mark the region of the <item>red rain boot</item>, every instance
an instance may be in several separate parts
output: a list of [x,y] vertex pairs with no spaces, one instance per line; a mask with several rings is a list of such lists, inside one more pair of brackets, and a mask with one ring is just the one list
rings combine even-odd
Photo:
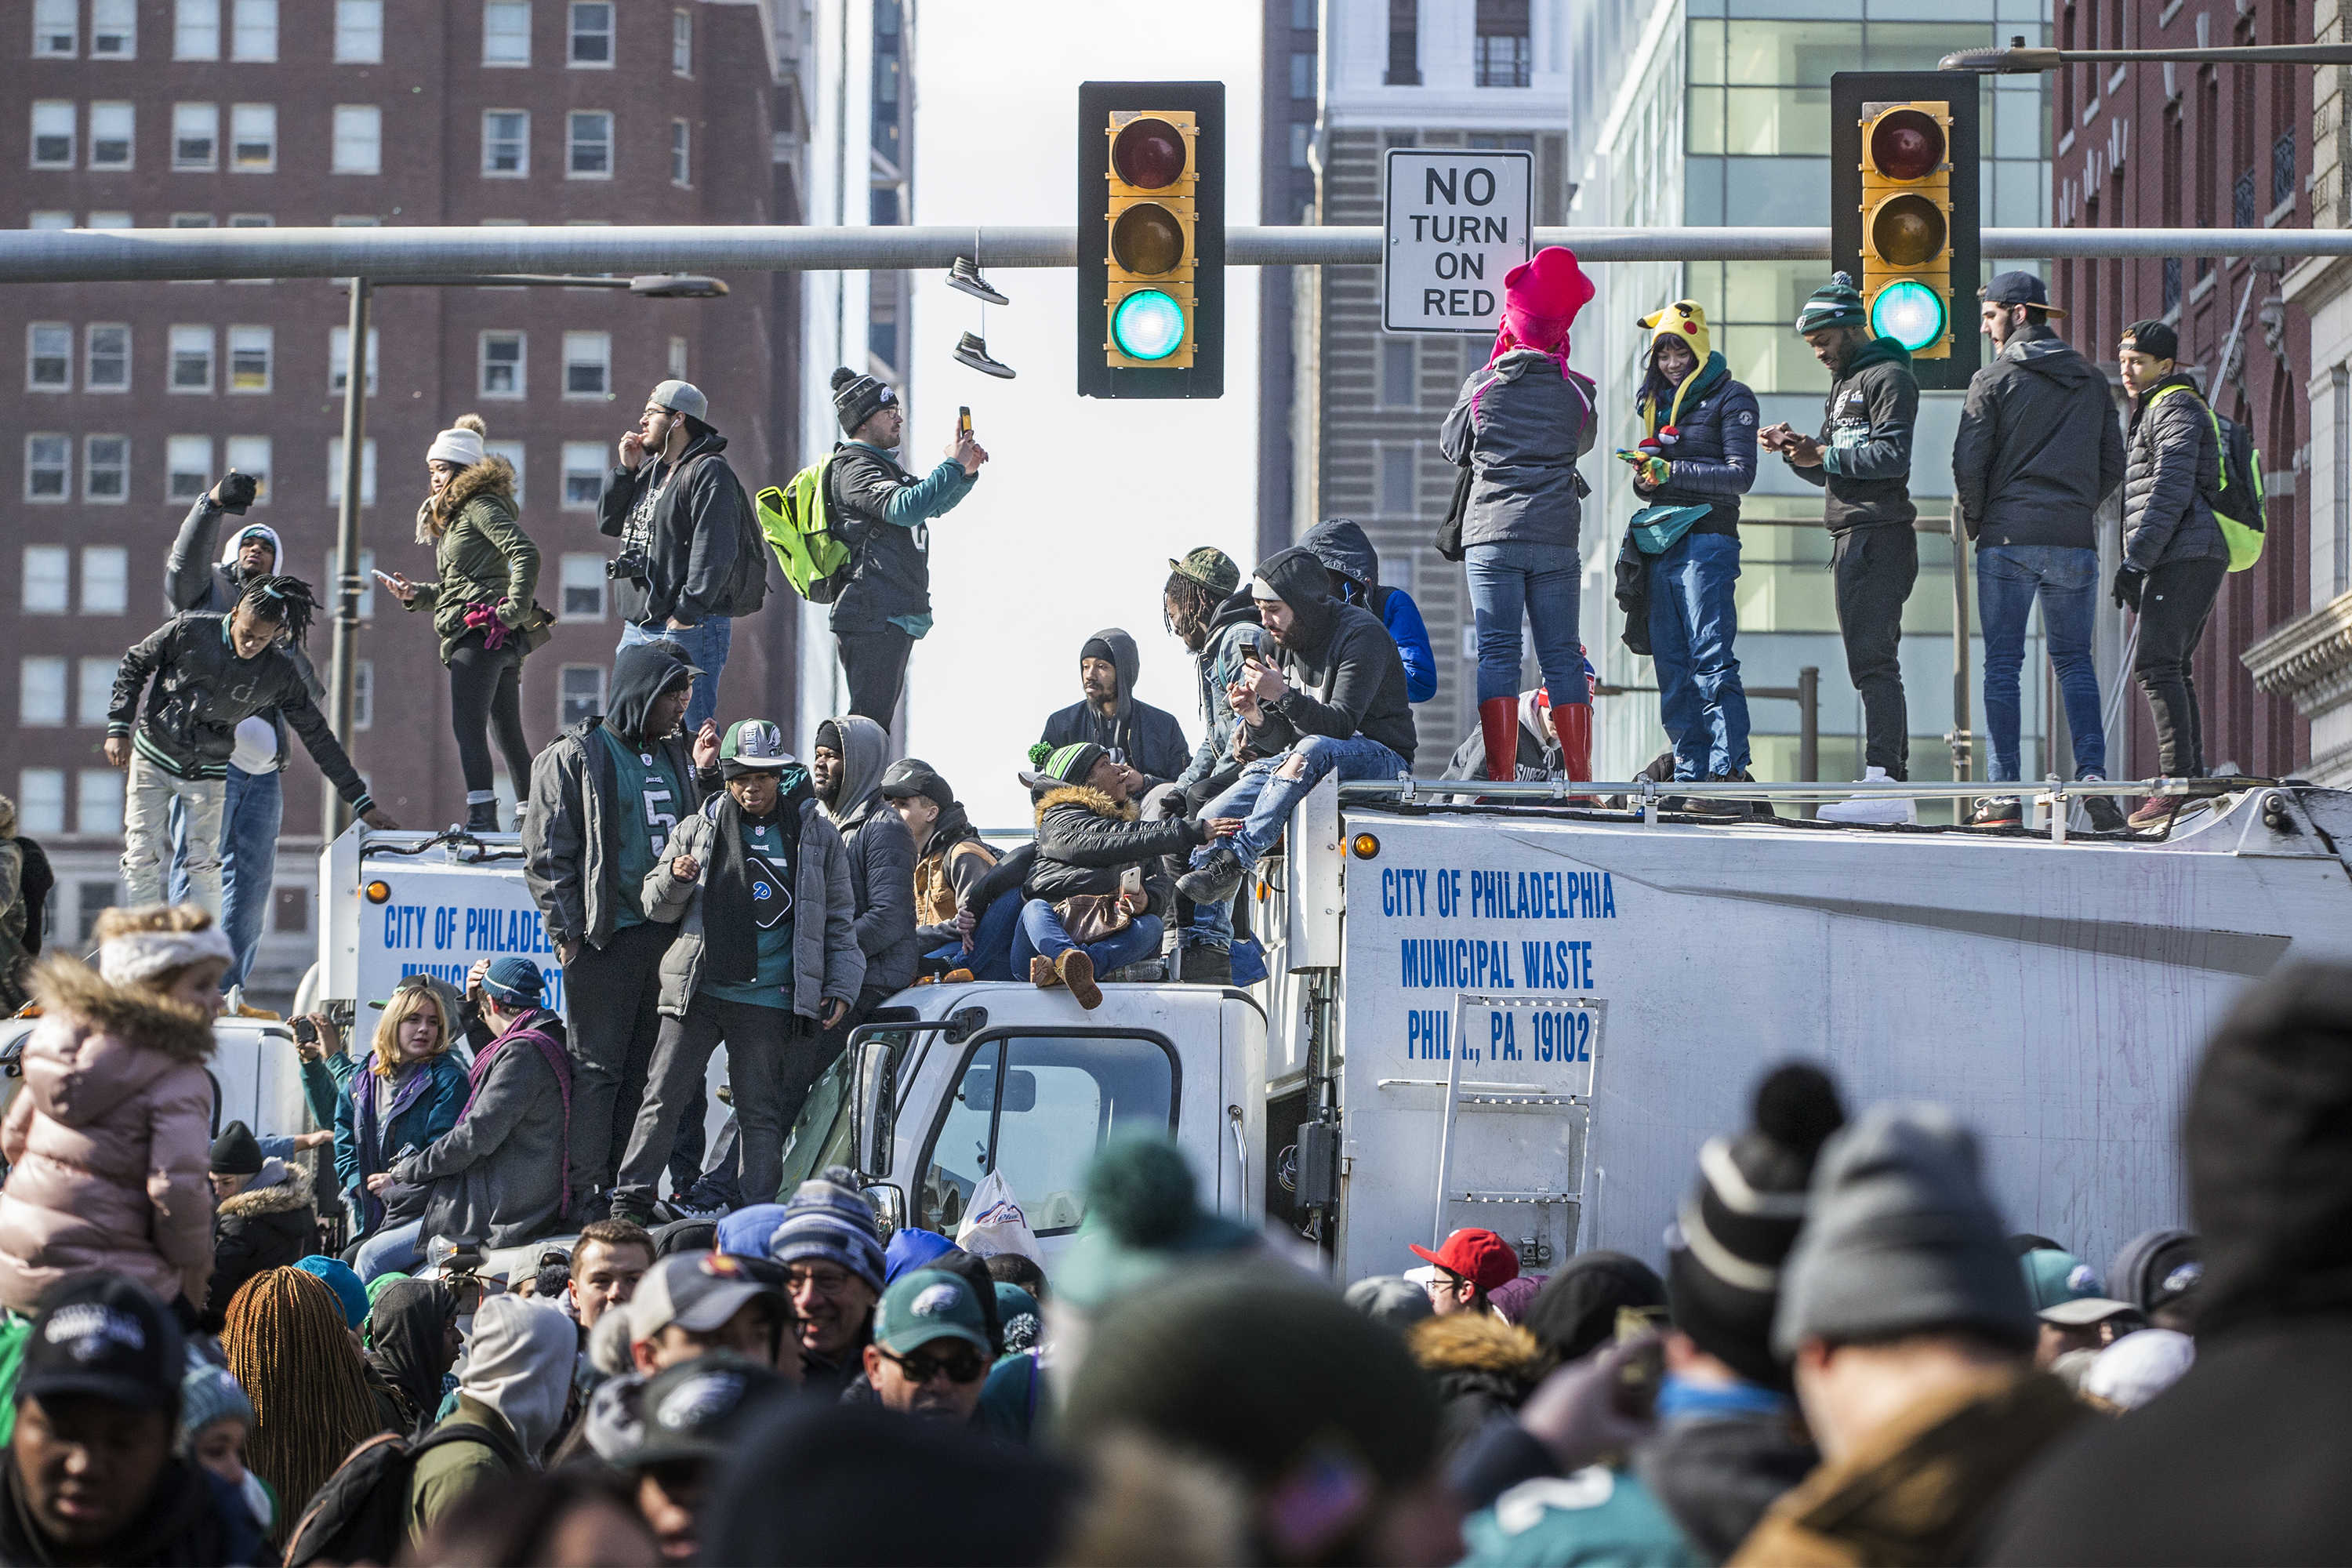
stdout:
[[1517,700],[1512,697],[1500,697],[1483,700],[1479,705],[1479,717],[1486,765],[1486,778],[1491,781],[1509,782],[1516,779],[1518,736]]
[[[1592,707],[1589,704],[1559,703],[1550,708],[1553,725],[1562,751],[1563,770],[1570,782],[1590,782],[1591,775],[1591,736]],[[1575,804],[1596,804],[1591,796],[1570,797]]]

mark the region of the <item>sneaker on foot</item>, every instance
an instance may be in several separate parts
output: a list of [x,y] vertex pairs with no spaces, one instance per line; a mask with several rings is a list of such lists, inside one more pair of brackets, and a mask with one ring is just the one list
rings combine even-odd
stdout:
[[1028,977],[1032,984],[1040,988],[1055,988],[1062,984],[1061,976],[1053,960],[1043,954],[1032,954]]
[[[1819,819],[1843,823],[1874,825],[1916,824],[1916,804],[1909,798],[1872,790],[1847,799],[1821,805],[1816,815]],[[1897,786],[1883,767],[1866,766],[1864,778],[1857,783],[1864,786],[1878,785]]]
[[2023,820],[2021,796],[1987,796],[1979,800],[1969,818],[1969,825],[1977,826],[2021,826]]
[[[2126,825],[2125,815],[2111,795],[2088,795],[2081,798],[2093,830],[2099,833],[2113,833],[2126,830]],[[2079,783],[2105,782],[2104,775],[2087,774]]]
[[1220,844],[1203,864],[1178,878],[1177,889],[1195,904],[1218,905],[1229,902],[1244,880],[1247,869],[1232,847]]
[[2126,825],[2130,829],[2138,830],[2160,825],[2175,815],[2179,804],[2174,797],[2148,796],[2128,817]]
[[1055,965],[1062,982],[1084,1010],[1094,1010],[1101,1005],[1102,994],[1097,984],[1092,959],[1084,949],[1074,947],[1061,954]]

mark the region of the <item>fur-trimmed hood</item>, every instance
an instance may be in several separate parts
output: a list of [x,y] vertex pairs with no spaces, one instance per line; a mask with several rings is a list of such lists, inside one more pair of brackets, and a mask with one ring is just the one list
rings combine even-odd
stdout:
[[477,499],[487,498],[500,504],[509,514],[518,514],[516,475],[509,460],[502,455],[493,454],[456,474],[438,494],[429,493],[418,505],[416,539],[419,543],[432,544],[457,519],[466,505]]
[[308,1173],[301,1167],[276,1159],[267,1162],[252,1186],[217,1204],[216,1214],[221,1220],[253,1218],[270,1214],[308,1212],[313,1208]]
[[81,1026],[79,1033],[103,1033],[148,1048],[178,1061],[204,1064],[215,1051],[211,1022],[203,1013],[168,1001],[158,993],[143,988],[113,985],[80,960],[58,952],[41,959],[32,973],[29,988],[45,1014]]
[[26,1041],[21,1059],[26,1090],[39,1111],[68,1128],[89,1125],[182,1066],[205,1064],[214,1049],[210,1020],[199,1012],[170,1003],[151,990],[112,985],[79,960],[56,953],[41,960],[33,972],[30,990],[43,1008],[44,1019]]
[[1057,806],[1070,805],[1082,806],[1094,815],[1109,820],[1133,822],[1139,816],[1138,806],[1131,801],[1121,805],[1100,790],[1083,785],[1065,785],[1049,790],[1038,799],[1035,808],[1035,821],[1042,828],[1046,815]]
[[1546,1352],[1529,1331],[1487,1313],[1465,1312],[1443,1317],[1431,1317],[1415,1323],[1406,1338],[1417,1363],[1428,1373],[1482,1372],[1531,1381],[1545,1370]]

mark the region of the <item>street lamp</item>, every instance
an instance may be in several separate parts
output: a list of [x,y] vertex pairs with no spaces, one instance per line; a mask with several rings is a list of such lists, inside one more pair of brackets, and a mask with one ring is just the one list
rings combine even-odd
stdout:
[[2093,62],[2148,62],[2299,65],[2352,64],[2352,45],[2328,44],[2116,50],[2080,50],[2027,47],[2023,36],[2013,36],[2010,47],[1986,47],[1958,50],[1940,58],[1939,69],[1980,74],[2030,74],[2057,69],[2069,64]]
[[[329,679],[331,727],[348,750],[352,742],[356,681],[356,639],[362,584],[359,579],[361,487],[362,469],[368,322],[373,289],[389,286],[467,287],[550,287],[624,289],[639,298],[712,299],[728,295],[724,280],[701,275],[656,273],[629,277],[519,274],[425,276],[376,280],[359,277],[341,283],[350,292],[343,431],[343,479],[339,510],[335,571],[337,590]],[[331,844],[346,826],[344,804],[336,791],[326,791],[322,811],[322,840]],[[527,781],[516,780],[517,790],[526,788]]]

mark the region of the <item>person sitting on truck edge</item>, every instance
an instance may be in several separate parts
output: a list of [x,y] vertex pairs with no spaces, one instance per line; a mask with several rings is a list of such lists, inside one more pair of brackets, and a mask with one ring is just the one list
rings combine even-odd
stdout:
[[971,897],[1001,858],[971,824],[965,809],[945,779],[920,760],[909,758],[892,763],[878,785],[879,793],[898,812],[919,850],[913,880],[919,964],[926,973],[1001,981],[1010,979],[1009,951],[1021,904],[1017,890],[1009,890],[983,909]]
[[1519,1256],[1495,1232],[1486,1228],[1468,1227],[1451,1232],[1442,1248],[1434,1251],[1413,1243],[1409,1249],[1434,1268],[1437,1276],[1425,1283],[1433,1312],[1439,1318],[1462,1313],[1491,1314],[1490,1294],[1520,1274]]
[[566,1210],[566,1137],[574,1121],[572,1058],[564,1049],[562,1022],[543,1005],[545,974],[530,958],[509,953],[493,961],[481,984],[481,1033],[491,1037],[477,1044],[466,1101],[452,1130],[423,1150],[396,1159],[389,1174],[400,1184],[429,1187],[418,1219],[379,1231],[358,1253],[358,1269],[363,1280],[412,1268],[422,1259],[427,1237],[470,1237],[488,1249],[513,1246],[555,1233]]
[[[1193,658],[1204,731],[1190,763],[1175,782],[1190,814],[1237,781],[1245,757],[1236,752],[1239,721],[1225,693],[1243,675],[1245,651],[1267,662],[1277,657],[1235,563],[1220,550],[1204,545],[1169,563],[1171,572],[1162,589],[1163,622]],[[1234,932],[1232,902],[1202,905],[1185,900],[1190,909],[1178,940],[1179,978],[1189,983],[1229,984],[1232,977],[1231,949]]]
[[701,805],[719,744],[715,723],[694,736],[692,753],[678,731],[696,671],[680,644],[660,639],[623,648],[616,657],[608,710],[567,728],[535,760],[522,832],[525,878],[564,976],[567,1008],[579,1027],[572,1047],[577,1112],[571,1131],[569,1183],[583,1220],[601,1217],[635,1121],[659,1028],[660,968],[676,931],[646,918],[642,900],[646,878],[663,859],[671,830]]
[[1171,892],[1158,861],[1207,841],[1213,828],[1200,818],[1139,819],[1133,795],[1140,776],[1090,742],[1058,748],[1042,760],[1038,771],[1019,775],[1035,798],[1036,848],[1024,889],[1027,899],[1012,947],[1012,970],[1042,988],[1066,984],[1084,1009],[1101,1005],[1097,977],[1157,954]]
[[862,987],[845,1018],[829,1024],[819,1069],[845,1047],[848,1030],[864,1021],[882,1000],[910,985],[916,974],[919,952],[914,906],[915,842],[907,826],[878,789],[887,763],[889,742],[883,726],[870,719],[847,713],[817,725],[809,771],[816,801],[843,842],[855,905],[856,940],[866,959]]
[[[222,923],[237,955],[222,982],[224,994],[243,984],[256,956],[273,887],[277,843],[283,819],[283,772],[289,754],[288,731],[281,713],[257,714],[238,724],[227,770],[219,850],[222,870]],[[246,522],[215,552],[226,515],[243,515],[257,497],[259,485],[253,477],[232,470],[193,503],[166,557],[166,612],[232,613],[249,582],[276,574],[284,552],[278,534],[267,524]],[[185,812],[176,803],[171,812],[175,869],[168,901],[186,902],[189,893],[184,869]],[[327,689],[300,647],[289,644],[286,648],[302,673],[313,704],[325,701]]]
[[[1802,436],[1784,422],[1759,432],[1760,444],[1781,456],[1796,477],[1825,489],[1824,523],[1832,538],[1835,612],[1853,683],[1861,695],[1865,721],[1864,784],[1878,784],[1907,779],[1907,720],[1899,657],[1902,611],[1917,576],[1916,509],[1907,490],[1919,392],[1907,353],[1893,337],[1873,337],[1861,294],[1847,273],[1839,273],[1810,296],[1794,326],[1833,378],[1819,437]],[[1822,805],[1816,816],[1839,822],[1891,823],[1916,820],[1910,800],[1864,795]]]
[[815,1031],[839,1024],[858,994],[867,961],[856,942],[851,861],[838,834],[819,808],[808,773],[788,752],[777,725],[754,719],[731,725],[719,752],[726,787],[682,823],[644,883],[644,905],[649,920],[676,933],[661,962],[660,1026],[650,1071],[613,1194],[612,1213],[642,1223],[651,1217],[657,1183],[685,1115],[702,1115],[707,1068],[712,1051],[724,1037],[739,1135],[736,1170],[740,1194],[754,1202],[772,1202],[782,1184],[783,1138],[828,1058]]
[[191,901],[220,919],[223,891],[219,843],[230,763],[242,722],[259,714],[283,713],[329,781],[369,826],[390,832],[397,826],[377,807],[343,748],[311,700],[303,671],[284,642],[300,645],[316,606],[309,585],[290,576],[255,578],[229,615],[190,613],[171,619],[125,653],[113,686],[104,750],[109,763],[128,770],[122,869],[126,907],[153,905],[164,897],[168,803],[179,799],[186,812],[187,830],[178,854],[186,869]]
[[214,1265],[197,1325],[209,1332],[219,1332],[231,1299],[248,1279],[268,1268],[289,1266],[316,1250],[319,1223],[307,1169],[264,1158],[259,1142],[244,1121],[232,1121],[211,1143],[208,1176],[215,1197]]
[[[354,1242],[421,1217],[425,1193],[394,1182],[389,1171],[400,1158],[427,1147],[453,1129],[468,1094],[467,1068],[449,1049],[466,1028],[463,1009],[451,1004],[450,988],[427,975],[405,976],[381,1007],[363,1069],[346,1071],[333,1089],[328,1120],[333,1128],[338,1185],[352,1215]],[[331,1020],[318,1015],[311,1018],[324,1059],[303,1061],[306,1095],[316,1100],[313,1082],[333,1077],[329,1062],[349,1060]]]
[[1082,646],[1077,662],[1083,699],[1047,716],[1040,740],[1052,748],[1087,741],[1101,746],[1118,761],[1132,765],[1143,776],[1147,788],[1175,779],[1184,771],[1190,754],[1179,722],[1172,714],[1136,699],[1133,690],[1139,673],[1139,653],[1132,636],[1121,628],[1108,627],[1092,634]]
[[1197,904],[1229,901],[1249,870],[1278,837],[1293,806],[1329,773],[1344,781],[1393,778],[1409,773],[1417,742],[1402,661],[1388,631],[1369,610],[1339,602],[1331,595],[1328,573],[1310,551],[1293,546],[1260,563],[1250,586],[1263,622],[1280,649],[1278,664],[1250,662],[1226,696],[1242,722],[1237,744],[1255,754],[1235,784],[1204,810],[1211,819],[1246,818],[1225,843],[1194,854],[1194,869],[1178,880],[1178,889]]
[[1433,700],[1437,689],[1436,661],[1431,640],[1417,604],[1405,589],[1380,581],[1380,555],[1360,526],[1350,518],[1332,518],[1320,522],[1299,539],[1299,546],[1312,552],[1332,575],[1335,593],[1343,602],[1366,608],[1381,620],[1398,647],[1406,672],[1408,700],[1416,705]]

